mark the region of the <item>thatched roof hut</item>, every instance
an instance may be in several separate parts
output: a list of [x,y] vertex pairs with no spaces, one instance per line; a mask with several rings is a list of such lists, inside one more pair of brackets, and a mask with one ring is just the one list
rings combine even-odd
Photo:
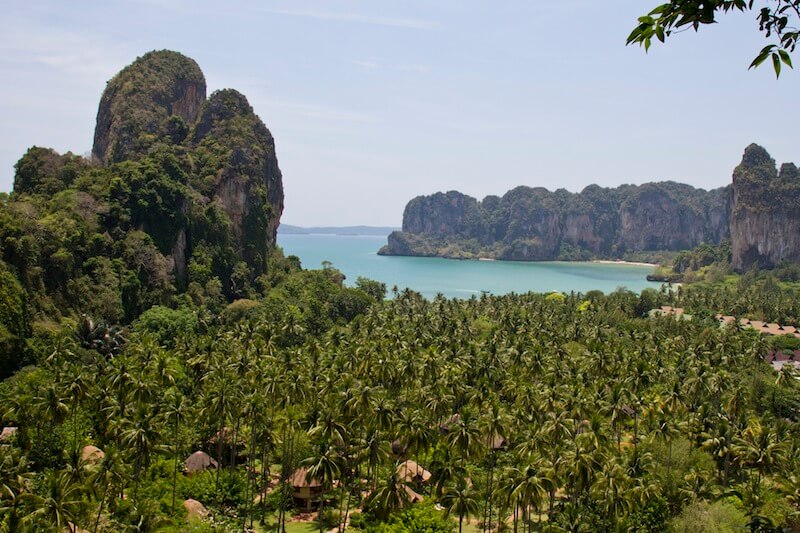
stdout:
[[293,472],[289,479],[291,486],[296,489],[305,488],[314,488],[322,486],[315,478],[308,479],[308,468],[301,467]]
[[81,449],[80,456],[82,462],[93,465],[100,463],[104,459],[105,453],[99,448],[95,446],[91,445],[87,445]]
[[717,318],[721,324],[727,326],[735,323],[736,322],[736,318],[734,316],[717,314]]
[[399,477],[406,482],[427,483],[431,477],[431,473],[429,472],[413,460],[408,460],[398,465],[396,471]]
[[195,473],[204,471],[210,468],[218,468],[218,462],[206,453],[201,451],[196,451],[187,458],[185,462],[185,468],[187,473]]
[[311,511],[319,505],[322,495],[322,485],[317,479],[308,477],[308,469],[301,467],[294,471],[290,477],[289,482],[292,487],[292,497],[296,507],[306,511]]

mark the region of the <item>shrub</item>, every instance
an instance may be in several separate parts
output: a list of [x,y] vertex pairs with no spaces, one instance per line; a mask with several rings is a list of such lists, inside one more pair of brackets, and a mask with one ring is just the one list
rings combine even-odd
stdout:
[[670,531],[676,533],[683,533],[689,531],[696,533],[731,533],[744,531],[747,524],[747,519],[744,513],[728,502],[721,502],[710,503],[706,501],[698,501],[691,504],[670,522]]

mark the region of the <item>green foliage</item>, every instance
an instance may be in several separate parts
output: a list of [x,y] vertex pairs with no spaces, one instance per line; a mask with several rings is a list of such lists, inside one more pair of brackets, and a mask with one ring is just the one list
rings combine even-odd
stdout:
[[374,300],[379,301],[385,300],[387,288],[385,283],[374,280],[361,276],[359,276],[356,281],[356,288],[371,296]]
[[453,533],[456,528],[456,524],[445,516],[443,512],[436,510],[432,503],[427,502],[422,504],[415,505],[392,514],[387,522],[371,525],[364,523],[361,529],[370,533]]
[[31,326],[26,294],[18,280],[8,269],[4,263],[0,260],[0,379],[7,377],[31,360],[26,345],[25,340],[31,336]]
[[543,188],[517,187],[501,197],[488,197],[481,202],[455,191],[414,198],[406,206],[402,231],[392,233],[381,253],[397,255],[436,256],[458,259],[547,260],[584,261],[599,258],[662,261],[670,260],[668,252],[696,246],[699,238],[709,242],[715,241],[728,232],[726,219],[730,191],[729,187],[706,191],[672,181],[638,186],[626,185],[611,189],[593,185],[576,194],[563,190],[549,191]]
[[741,510],[728,503],[720,502],[711,503],[703,500],[692,503],[686,507],[681,513],[670,522],[670,531],[677,533],[692,531],[699,533],[732,533],[744,531],[747,524],[747,518]]
[[768,413],[775,417],[784,418],[797,419],[800,415],[800,388],[796,387],[788,388],[775,383],[775,378],[770,374],[759,373],[753,376],[753,393],[752,400],[755,408],[758,413],[763,414]]
[[[648,50],[654,38],[663,43],[667,37],[684,29],[692,28],[697,32],[701,26],[716,23],[722,14],[737,11],[749,11],[754,9],[754,0],[672,0],[654,8],[650,13],[639,18],[637,27],[632,31],[627,40],[628,44],[636,43]],[[760,7],[757,19],[760,29],[768,40],[773,36],[777,43],[768,44],[756,56],[750,65],[752,69],[770,58],[777,77],[780,76],[782,64],[793,67],[789,53],[794,51],[800,34],[797,29],[800,16],[800,3],[796,0],[779,0],[767,7]]]
[[240,299],[233,302],[226,307],[221,314],[222,319],[229,324],[233,324],[237,322],[242,321],[255,316],[260,303],[256,301],[248,299]]
[[668,503],[664,496],[650,497],[643,507],[635,512],[631,515],[629,531],[633,533],[662,533],[667,531],[670,514]]
[[357,289],[344,287],[336,295],[331,303],[331,316],[334,321],[349,322],[359,315],[363,314],[369,307],[375,303],[375,299],[364,291]]
[[190,476],[182,477],[179,489],[181,496],[185,499],[190,498],[202,502],[235,508],[244,504],[245,486],[245,481],[240,472],[232,472],[228,471],[220,473],[217,483],[217,472],[210,470]]
[[715,263],[729,268],[731,261],[731,245],[730,241],[725,241],[718,245],[714,245],[703,243],[691,251],[685,251],[681,252],[675,257],[672,267],[673,271],[679,274],[685,274],[689,272],[696,272]]
[[71,186],[80,173],[84,172],[90,166],[84,159],[69,152],[61,156],[51,149],[32,146],[15,165],[14,190],[15,194],[33,194],[51,196]]
[[185,308],[177,309],[172,309],[161,306],[153,306],[140,316],[133,325],[134,329],[140,333],[153,335],[161,345],[172,347],[182,338],[190,338],[197,333],[199,326],[197,314],[190,309]]
[[[458,516],[470,517],[469,528],[491,510],[493,522],[534,531],[540,515],[565,530],[664,531],[668,522],[675,530],[754,522],[788,528],[797,507],[800,384],[787,373],[776,373],[760,359],[771,347],[758,333],[719,325],[714,311],[735,304],[748,314],[771,302],[783,313],[796,294],[772,279],[725,286],[699,285],[675,290],[551,295],[533,294],[426,300],[408,289],[379,304],[358,288],[344,289],[342,275],[330,263],[315,271],[299,271],[295,259],[275,257],[280,274],[257,282],[265,294],[257,300],[238,300],[219,315],[188,302],[176,309],[154,306],[133,323],[131,334],[113,350],[106,348],[117,335],[113,328],[66,320],[63,326],[38,324],[29,346],[40,366],[24,368],[0,384],[1,424],[19,426],[13,454],[0,452],[0,485],[27,494],[19,500],[20,517],[36,514],[35,527],[52,529],[45,493],[72,494],[62,509],[78,509],[77,525],[90,531],[100,515],[99,532],[141,527],[182,531],[184,498],[197,499],[213,512],[215,526],[240,531],[245,517],[260,520],[260,495],[271,489],[263,509],[265,518],[292,516],[285,482],[298,467],[318,464],[325,455],[327,500],[322,523],[335,527],[346,509],[366,508],[350,524],[366,531],[453,531]],[[189,476],[180,471],[184,459],[195,450],[207,451],[224,466]],[[413,459],[433,474],[429,483],[406,482],[397,472],[398,460]],[[641,308],[661,304],[685,307],[695,319],[643,318]],[[74,458],[77,447],[89,442],[107,453],[100,464],[82,467]],[[350,299],[373,303],[348,316]],[[411,504],[409,488],[423,495],[425,504]],[[0,506],[0,521],[12,519],[6,506]],[[447,520],[436,504],[449,510]]]

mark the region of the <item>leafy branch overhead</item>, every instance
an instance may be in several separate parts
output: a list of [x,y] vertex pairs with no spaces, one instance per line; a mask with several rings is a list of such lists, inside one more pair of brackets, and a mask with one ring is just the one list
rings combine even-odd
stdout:
[[734,11],[758,11],[757,21],[760,29],[767,40],[774,41],[764,46],[751,63],[749,68],[757,67],[766,61],[771,60],[776,76],[780,76],[782,64],[792,68],[791,54],[795,50],[800,32],[797,27],[800,20],[800,0],[771,0],[762,7],[756,6],[754,0],[673,0],[658,6],[646,15],[639,18],[639,23],[627,38],[627,44],[636,43],[648,50],[654,38],[662,42],[671,35],[690,28],[696,31],[703,25],[716,23],[718,18],[722,14]]

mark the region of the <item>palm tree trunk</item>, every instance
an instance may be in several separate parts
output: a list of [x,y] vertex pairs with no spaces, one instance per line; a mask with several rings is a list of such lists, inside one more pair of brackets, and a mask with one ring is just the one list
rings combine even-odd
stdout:
[[348,491],[347,497],[347,501],[345,509],[344,520],[343,518],[342,524],[341,533],[344,533],[346,529],[348,516],[351,503],[351,501],[352,491]]
[[671,492],[672,488],[672,440],[670,437],[668,445],[668,483],[669,489]]
[[513,529],[514,533],[518,533],[518,511],[519,507],[518,502],[515,502],[513,513]]
[[223,426],[217,435],[217,456],[218,462],[215,480],[215,487],[216,497],[219,497],[219,485],[220,471],[223,466],[223,459],[222,440]]
[[233,436],[229,458],[229,467],[232,473],[236,466],[237,452],[237,444],[238,432],[240,424],[240,419],[237,415],[237,419],[234,428]]
[[[100,500],[97,514],[93,530],[93,533],[96,533],[99,525],[100,516],[101,516],[103,505],[105,501],[108,489],[108,483],[106,483],[101,500]],[[174,503],[173,506],[174,508]]]
[[254,462],[254,456],[256,452],[256,432],[255,423],[253,422],[251,429],[251,442],[248,457],[249,466],[247,476],[247,486],[251,487],[250,494],[247,505],[247,512],[249,517],[250,529],[254,528],[253,527],[252,505],[256,487],[256,480]]
[[493,500],[492,496],[493,492],[494,476],[494,457],[493,457],[491,466],[489,474],[489,481],[488,494],[487,496],[489,509],[488,512],[488,523],[486,526],[487,532],[492,530],[493,504]]
[[73,403],[73,411],[72,415],[73,421],[73,434],[75,454],[76,463],[79,459],[79,447],[77,435],[77,424],[76,419],[77,411],[77,407],[75,403]]
[[140,478],[141,462],[140,454],[137,454],[134,467],[134,478],[135,482],[134,493],[134,502],[138,504],[138,491]]
[[462,513],[459,513],[459,533],[462,533],[462,529],[463,515]]
[[172,508],[174,513],[175,508],[176,492],[176,484],[178,465],[179,450],[178,447],[178,436],[179,418],[176,416],[174,431],[174,465],[172,483]]
[[318,514],[317,518],[319,529],[319,533],[323,533],[323,515],[325,500],[325,495],[328,491],[327,492],[327,487],[323,484],[323,490],[320,498],[320,502],[318,510]]
[[262,472],[261,476],[262,480],[262,486],[260,504],[261,517],[259,522],[262,526],[265,525],[265,503],[269,474],[269,467],[267,464],[267,453],[266,451],[267,447],[265,443],[262,447],[261,459],[262,457]]

